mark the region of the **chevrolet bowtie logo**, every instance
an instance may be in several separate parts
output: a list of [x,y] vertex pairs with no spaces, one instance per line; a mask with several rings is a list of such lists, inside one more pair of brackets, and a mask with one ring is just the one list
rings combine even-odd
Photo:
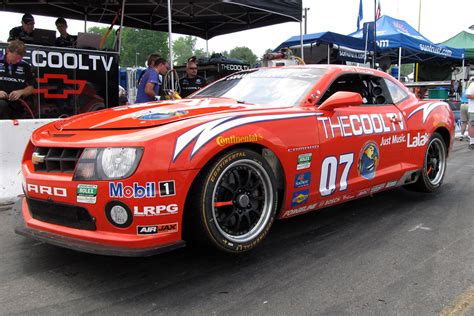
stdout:
[[34,92],[39,94],[43,93],[45,98],[67,99],[69,95],[78,95],[82,93],[86,84],[87,80],[76,80],[68,79],[67,75],[63,74],[45,74],[43,78],[37,78],[37,82],[39,83],[39,87],[43,84],[48,84],[50,79],[61,79],[65,85],[71,85],[77,87],[74,89],[64,89],[62,93],[50,93],[48,88],[40,88],[34,90]]
[[32,162],[34,165],[38,164],[43,163],[45,159],[45,155],[40,155],[39,153],[35,152],[32,155]]

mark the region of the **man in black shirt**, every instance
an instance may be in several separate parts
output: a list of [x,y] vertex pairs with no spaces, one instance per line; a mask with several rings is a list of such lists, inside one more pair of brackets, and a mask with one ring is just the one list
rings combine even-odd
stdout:
[[190,57],[186,65],[186,75],[179,80],[180,88],[181,86],[180,97],[184,98],[200,89],[206,85],[207,85],[207,80],[197,74],[197,70],[196,57]]
[[4,56],[0,57],[0,119],[13,119],[22,118],[25,108],[18,100],[33,93],[34,89],[33,85],[35,81],[31,70],[31,66],[26,62],[22,60],[26,50],[24,43],[18,40],[14,40],[9,43]]
[[34,42],[33,35],[35,22],[33,17],[31,14],[27,13],[23,15],[22,20],[22,25],[11,29],[9,35],[8,42],[15,40],[20,40],[24,42],[24,43],[31,44]]
[[68,34],[67,32],[67,28],[68,26],[66,21],[63,17],[59,17],[56,21],[55,24],[60,35],[55,41],[55,46],[64,47],[74,47],[76,43],[77,39],[77,36],[73,36]]

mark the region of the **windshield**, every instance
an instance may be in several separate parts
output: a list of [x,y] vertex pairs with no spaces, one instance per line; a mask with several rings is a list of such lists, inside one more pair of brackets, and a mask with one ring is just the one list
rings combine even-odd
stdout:
[[302,98],[306,96],[314,85],[322,76],[326,70],[317,68],[263,68],[234,74],[203,89],[193,96],[193,98],[216,97],[223,97],[235,99],[239,102],[276,106],[294,106],[299,104]]

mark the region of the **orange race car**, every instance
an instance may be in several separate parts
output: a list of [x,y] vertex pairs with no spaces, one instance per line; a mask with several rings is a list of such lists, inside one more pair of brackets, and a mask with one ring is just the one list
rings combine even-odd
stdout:
[[23,221],[15,232],[53,244],[82,251],[109,255],[138,256],[150,255],[184,246],[186,241],[198,240],[229,252],[245,252],[262,242],[276,218],[286,218],[400,186],[431,193],[439,188],[445,175],[447,155],[453,143],[455,121],[449,105],[438,101],[420,101],[401,84],[385,73],[370,69],[347,66],[315,65],[245,70],[221,79],[185,99],[123,106],[75,116],[48,124],[34,132],[24,154],[22,165],[25,197],[22,202]]

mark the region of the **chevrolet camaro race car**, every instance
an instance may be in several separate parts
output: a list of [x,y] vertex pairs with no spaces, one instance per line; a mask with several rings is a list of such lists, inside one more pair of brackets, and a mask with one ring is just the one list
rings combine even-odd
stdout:
[[347,66],[314,65],[255,69],[243,71],[224,78],[191,95],[189,99],[129,105],[74,116],[45,125],[34,132],[24,154],[22,165],[25,196],[22,201],[22,220],[15,232],[53,244],[82,251],[110,255],[135,256],[150,255],[184,246],[186,241],[197,241],[234,253],[248,251],[263,242],[275,219],[283,219],[401,186],[419,191],[432,192],[439,188],[445,175],[447,155],[453,143],[455,121],[449,105],[438,101],[420,101],[401,84],[385,73],[370,69]]

